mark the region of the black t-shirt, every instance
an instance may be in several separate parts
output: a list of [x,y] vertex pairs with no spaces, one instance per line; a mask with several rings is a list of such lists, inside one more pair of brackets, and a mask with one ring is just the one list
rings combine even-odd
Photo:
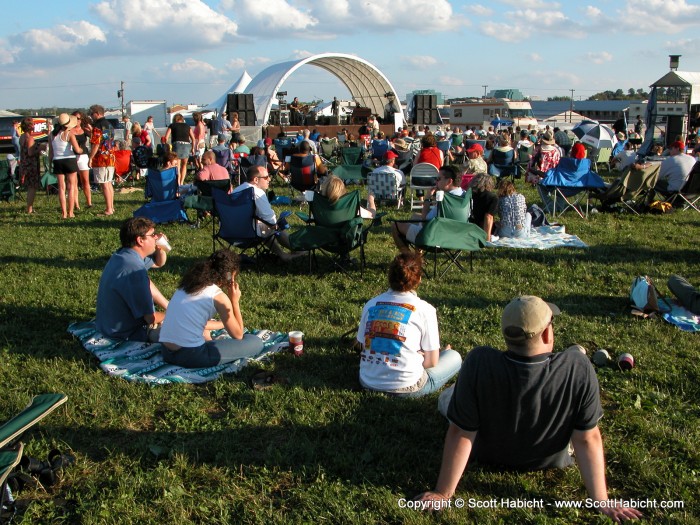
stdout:
[[591,430],[602,416],[598,383],[595,371],[586,357],[576,350],[525,357],[509,352],[503,352],[490,347],[476,347],[468,354],[463,363],[448,410],[447,418],[462,430],[478,432],[470,457],[481,463],[523,470],[531,470],[568,466],[573,462],[568,453],[568,445],[574,430]]
[[189,134],[190,132],[190,126],[183,122],[178,122],[176,123],[172,123],[169,127],[171,131],[171,142],[190,142]]
[[472,196],[472,201],[473,205],[472,216],[473,223],[482,226],[484,221],[484,218],[487,213],[495,217],[498,210],[498,196],[493,192],[474,192]]

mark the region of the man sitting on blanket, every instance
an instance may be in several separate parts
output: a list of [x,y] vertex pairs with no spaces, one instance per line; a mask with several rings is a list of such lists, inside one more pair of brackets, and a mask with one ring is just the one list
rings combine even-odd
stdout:
[[[420,216],[414,215],[411,220],[414,221],[429,221],[437,216],[437,206],[430,207],[436,191],[448,192],[457,196],[461,196],[465,191],[460,187],[461,176],[453,166],[449,165],[440,168],[436,182],[436,186],[431,189],[431,199],[424,199],[423,208]],[[392,228],[392,236],[396,246],[402,252],[410,252],[407,242],[415,243],[416,237],[423,227],[423,222],[408,222],[398,221],[393,223]]]
[[103,271],[99,284],[97,296],[96,326],[99,332],[106,337],[130,340],[157,342],[160,322],[164,319],[164,313],[155,310],[154,303],[166,310],[168,301],[150,280],[147,272],[149,268],[161,268],[166,262],[167,252],[155,242],[163,235],[155,233],[155,224],[147,218],[137,217],[125,220],[120,229],[121,248],[112,254]]

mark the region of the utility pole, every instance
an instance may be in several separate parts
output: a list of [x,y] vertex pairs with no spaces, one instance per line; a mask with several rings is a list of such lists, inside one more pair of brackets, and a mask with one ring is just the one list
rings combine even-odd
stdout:
[[487,95],[487,91],[488,85],[482,85],[482,86],[484,89],[484,97],[485,99]]
[[120,89],[117,94],[119,96],[117,97],[121,99],[121,114],[123,118],[125,116],[124,97],[124,83],[122,80],[120,83]]
[[571,89],[570,108],[570,123],[572,123],[573,114],[574,100],[574,89]]

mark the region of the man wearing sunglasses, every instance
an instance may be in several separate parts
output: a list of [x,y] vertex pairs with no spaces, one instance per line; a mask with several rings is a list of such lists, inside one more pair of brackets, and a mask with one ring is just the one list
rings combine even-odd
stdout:
[[139,341],[149,341],[154,342],[158,341],[159,326],[166,314],[155,310],[154,302],[165,310],[169,303],[148,277],[148,268],[161,268],[167,261],[167,251],[155,243],[163,235],[155,232],[155,224],[147,218],[138,217],[128,219],[122,225],[120,231],[121,248],[112,254],[103,271],[99,284],[97,297],[96,325],[99,332],[106,337]]
[[450,424],[445,441],[442,464],[434,491],[423,493],[416,498],[426,503],[426,508],[442,509],[447,506],[469,461],[515,470],[535,470],[566,467],[574,463],[569,446],[573,447],[580,472],[592,503],[589,508],[596,508],[617,522],[640,517],[641,512],[608,499],[602,438],[597,423],[603,415],[596,372],[586,356],[578,350],[553,353],[554,341],[553,319],[561,312],[558,307],[534,296],[523,296],[513,299],[502,312],[502,332],[507,348],[505,352],[486,346],[474,348],[464,360],[446,414]]

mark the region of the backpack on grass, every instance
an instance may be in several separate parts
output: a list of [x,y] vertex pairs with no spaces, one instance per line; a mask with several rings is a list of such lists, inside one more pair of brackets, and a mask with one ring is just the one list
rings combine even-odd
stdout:
[[670,311],[671,307],[667,300],[661,296],[655,287],[651,278],[645,275],[636,277],[633,281],[630,291],[630,298],[632,305],[633,313],[645,317],[652,316],[656,314]]

